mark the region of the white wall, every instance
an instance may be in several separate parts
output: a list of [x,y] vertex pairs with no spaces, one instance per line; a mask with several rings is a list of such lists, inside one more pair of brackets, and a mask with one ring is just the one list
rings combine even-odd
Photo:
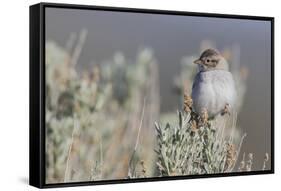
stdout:
[[[35,0],[23,1],[11,1],[1,2],[0,32],[1,30],[0,41],[0,113],[0,190],[36,190],[35,188],[28,186],[28,109],[29,105],[28,100],[29,84],[29,44],[29,5],[40,2]],[[277,0],[257,1],[234,0],[230,1],[220,0],[211,0],[207,1],[197,0],[190,1],[184,0],[159,1],[145,0],[114,0],[97,0],[93,2],[92,0],[76,1],[65,0],[58,1],[52,0],[52,2],[57,2],[81,4],[129,7],[142,8],[176,10],[198,12],[253,15],[268,16],[273,16],[277,19],[275,21],[276,31],[275,29],[276,38],[275,42],[276,54],[275,64],[276,82],[276,124],[275,136],[276,140],[276,175],[266,175],[235,177],[188,180],[146,183],[125,184],[98,186],[93,187],[89,186],[83,187],[68,188],[67,190],[142,190],[213,190],[267,190],[278,186],[281,179],[280,158],[280,129],[281,119],[279,116],[281,107],[279,98],[281,95],[280,89],[277,84],[281,82],[281,75],[278,75],[280,58],[278,54],[281,44],[280,39],[278,35],[281,34],[281,16],[280,7]]]

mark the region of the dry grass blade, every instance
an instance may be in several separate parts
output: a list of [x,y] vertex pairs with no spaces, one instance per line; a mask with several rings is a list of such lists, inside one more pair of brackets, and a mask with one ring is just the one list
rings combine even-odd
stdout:
[[71,140],[69,147],[68,152],[66,163],[66,165],[64,177],[64,182],[69,182],[71,177],[70,178],[71,174],[70,168],[69,165],[70,167],[70,162],[71,158],[72,150],[74,142],[75,135],[77,132],[79,128],[79,124],[78,123],[75,119],[74,117],[73,122],[73,129],[72,133]]
[[86,29],[83,29],[80,34],[79,37],[77,45],[74,50],[73,55],[71,61],[72,65],[74,66],[76,65],[81,53],[83,47],[86,40],[86,39],[88,32]]
[[140,124],[138,130],[137,137],[134,149],[131,157],[129,162],[128,175],[129,178],[133,177],[135,170],[135,166],[133,167],[132,163],[136,153],[138,147],[140,135],[141,130],[142,126],[143,120],[145,110],[146,100],[144,96],[143,105],[142,111]]

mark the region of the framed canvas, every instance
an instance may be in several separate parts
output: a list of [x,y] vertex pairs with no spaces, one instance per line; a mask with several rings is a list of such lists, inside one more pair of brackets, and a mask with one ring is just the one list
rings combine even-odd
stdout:
[[267,174],[274,172],[274,18],[269,17],[188,12],[62,4],[40,3],[30,7],[30,184],[40,188],[168,180],[198,178]]

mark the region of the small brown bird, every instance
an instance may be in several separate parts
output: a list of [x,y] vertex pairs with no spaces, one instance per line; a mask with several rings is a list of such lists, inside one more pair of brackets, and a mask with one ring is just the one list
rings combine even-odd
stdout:
[[202,110],[206,109],[210,118],[212,118],[219,114],[223,114],[228,113],[235,107],[236,93],[235,85],[232,74],[228,70],[228,63],[224,58],[217,50],[211,49],[206,49],[201,55],[194,63],[198,65],[199,71],[195,77],[193,84],[192,91],[193,106],[195,111],[200,114]]

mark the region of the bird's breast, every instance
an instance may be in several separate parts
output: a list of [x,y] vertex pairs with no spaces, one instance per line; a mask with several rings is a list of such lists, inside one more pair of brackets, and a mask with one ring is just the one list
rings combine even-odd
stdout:
[[233,106],[235,101],[236,93],[233,78],[231,73],[227,71],[209,71],[205,72],[199,72],[196,76],[194,80],[192,91],[192,97],[194,105],[194,108],[197,113],[201,112],[203,108],[207,109],[210,116],[214,116],[221,112],[226,104]]

